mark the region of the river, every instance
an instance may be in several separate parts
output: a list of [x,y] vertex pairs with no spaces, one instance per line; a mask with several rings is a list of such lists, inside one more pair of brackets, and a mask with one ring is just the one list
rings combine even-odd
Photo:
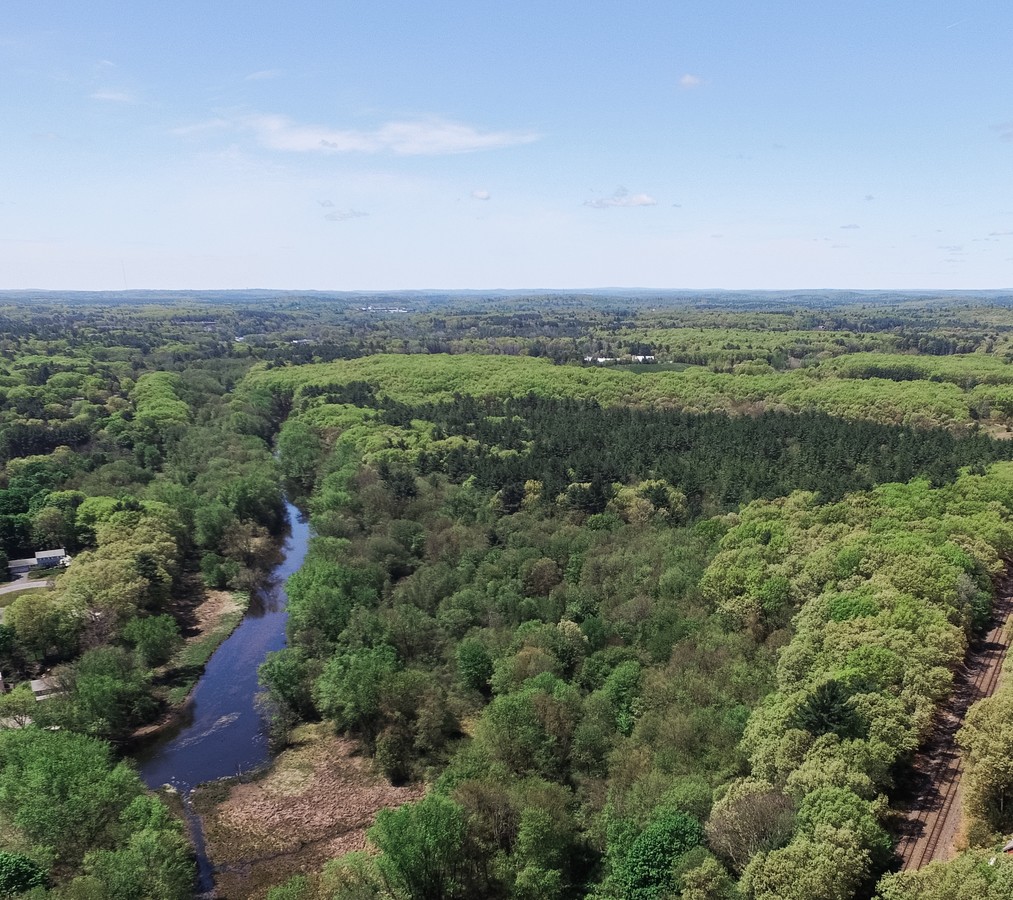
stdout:
[[198,859],[201,892],[211,890],[214,872],[205,852],[200,820],[189,804],[189,793],[200,783],[250,772],[268,763],[270,752],[266,723],[255,702],[259,688],[257,670],[269,652],[285,647],[287,618],[285,580],[301,566],[307,551],[310,533],[308,525],[297,507],[286,501],[289,532],[283,545],[281,561],[251,596],[250,607],[241,623],[213,654],[195,688],[181,721],[136,755],[142,780],[153,789],[169,783],[181,793]]

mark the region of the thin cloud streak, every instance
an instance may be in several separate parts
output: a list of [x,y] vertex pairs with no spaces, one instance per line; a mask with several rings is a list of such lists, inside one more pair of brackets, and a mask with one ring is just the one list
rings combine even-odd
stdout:
[[279,77],[283,74],[283,70],[277,69],[266,69],[250,73],[244,77],[244,81],[260,81],[273,79]]
[[583,205],[591,208],[602,209],[621,207],[638,207],[653,206],[658,203],[653,197],[645,193],[631,194],[625,187],[619,187],[611,197],[594,199],[585,201]]
[[993,126],[992,125],[992,130],[996,131],[1001,139],[1006,141],[1013,140],[1013,121],[1006,121]]
[[360,153],[367,154],[388,153],[405,156],[420,155],[452,155],[525,144],[538,140],[539,135],[531,132],[499,131],[483,131],[466,124],[440,119],[389,122],[373,130],[336,129],[323,126],[298,124],[282,115],[257,114],[236,119],[236,125],[252,132],[262,146],[274,150],[302,153]]
[[338,210],[325,214],[324,217],[327,221],[338,222],[359,218],[368,217],[368,212],[355,209],[350,209],[346,210]]

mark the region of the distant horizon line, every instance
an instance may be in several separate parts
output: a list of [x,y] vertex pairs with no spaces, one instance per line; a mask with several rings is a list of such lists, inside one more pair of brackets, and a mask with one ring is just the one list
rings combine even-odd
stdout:
[[814,287],[808,286],[768,288],[686,287],[603,286],[599,287],[569,287],[453,288],[430,287],[408,288],[294,288],[260,287],[199,288],[191,287],[147,288],[0,288],[0,295],[25,294],[111,294],[206,293],[252,293],[378,295],[407,294],[522,294],[557,293],[571,294],[592,293],[797,293],[848,293],[973,294],[1013,292],[1013,286],[981,288],[948,287],[944,288],[910,287],[885,287],[871,288],[849,287]]

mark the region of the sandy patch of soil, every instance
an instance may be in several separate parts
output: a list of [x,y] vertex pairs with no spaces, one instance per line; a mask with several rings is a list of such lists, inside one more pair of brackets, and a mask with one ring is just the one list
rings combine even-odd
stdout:
[[231,592],[205,589],[203,601],[193,611],[193,627],[196,631],[186,639],[188,643],[198,639],[216,628],[224,616],[239,611],[240,607]]
[[372,772],[369,760],[357,755],[357,742],[335,736],[327,724],[300,727],[293,737],[294,745],[279,755],[271,769],[255,781],[226,787],[214,785],[197,790],[193,803],[203,817],[209,855],[216,867],[217,897],[237,900],[265,897],[269,887],[284,881],[293,874],[318,870],[324,862],[344,853],[366,847],[365,833],[380,809],[395,807],[423,796],[421,785],[394,787]]

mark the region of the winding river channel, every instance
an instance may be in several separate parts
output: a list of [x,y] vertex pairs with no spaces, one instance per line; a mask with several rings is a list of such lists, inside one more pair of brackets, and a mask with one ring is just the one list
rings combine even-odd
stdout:
[[209,891],[213,886],[213,868],[205,851],[201,822],[189,804],[190,791],[201,783],[251,772],[269,762],[270,753],[266,723],[255,702],[259,687],[256,672],[268,653],[285,647],[287,618],[285,580],[301,566],[307,551],[310,533],[308,525],[297,507],[286,501],[289,532],[282,549],[281,560],[251,597],[250,607],[241,623],[213,654],[195,688],[181,721],[136,755],[142,780],[152,789],[168,784],[180,791],[198,858],[200,891]]

